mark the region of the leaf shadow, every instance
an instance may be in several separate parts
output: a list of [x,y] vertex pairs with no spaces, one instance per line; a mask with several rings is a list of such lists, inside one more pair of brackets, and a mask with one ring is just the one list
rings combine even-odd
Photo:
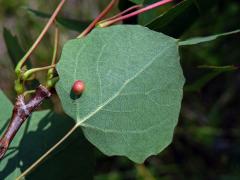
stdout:
[[[7,177],[12,177],[12,173],[17,170],[19,176],[19,173],[25,170],[60,139],[76,124],[72,119],[65,115],[49,112],[37,125],[36,130],[32,131],[26,131],[25,129],[24,135],[16,152],[14,152],[7,157],[6,158],[7,162],[4,168],[0,173],[0,179],[4,179]],[[84,137],[82,131],[78,128],[69,138],[69,139],[65,142],[56,150],[39,166],[28,176],[27,175],[26,179],[73,179],[72,176],[76,176],[85,177],[82,179],[92,179],[94,161],[92,145],[90,145]],[[31,123],[25,127],[27,128],[32,128]],[[71,168],[66,168],[66,165],[71,165]],[[87,164],[85,157],[89,159]],[[63,172],[65,173],[58,173]]]
[[82,95],[83,94],[77,95],[71,90],[70,93],[70,98],[73,100],[79,99]]

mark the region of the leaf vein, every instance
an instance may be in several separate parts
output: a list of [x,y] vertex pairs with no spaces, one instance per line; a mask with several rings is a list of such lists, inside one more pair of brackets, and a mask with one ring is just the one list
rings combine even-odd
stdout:
[[131,78],[130,78],[123,83],[123,84],[119,90],[110,98],[96,108],[97,109],[88,114],[85,118],[81,119],[78,116],[77,118],[78,122],[77,125],[79,126],[87,120],[93,116],[99,111],[103,108],[108,104],[112,102],[122,91],[127,85],[128,84],[132,81],[142,73],[150,66],[151,66],[154,61],[167,50],[172,46],[168,46],[164,48],[161,53],[153,57],[151,61],[150,61]]

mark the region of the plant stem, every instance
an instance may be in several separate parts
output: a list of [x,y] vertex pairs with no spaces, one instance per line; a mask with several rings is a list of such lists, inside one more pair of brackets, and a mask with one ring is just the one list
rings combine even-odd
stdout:
[[60,2],[52,15],[49,20],[40,34],[37,39],[28,51],[24,56],[19,62],[16,67],[15,71],[18,77],[20,75],[22,66],[23,66],[29,57],[37,47],[48,30],[52,24],[55,20],[58,14],[59,13],[63,6],[66,1],[67,0],[61,0],[61,2]]
[[45,99],[51,96],[51,94],[49,90],[45,87],[41,85],[36,89],[36,91],[35,95],[31,98],[29,102],[25,103],[24,99],[24,95],[22,94],[17,97],[17,100],[14,106],[10,123],[7,129],[0,140],[0,159],[2,159],[13,139],[21,126],[27,119],[32,113],[32,112],[36,110],[36,108],[40,106],[44,99]]
[[112,20],[122,16],[123,15],[124,15],[129,12],[133,10],[142,8],[144,6],[140,4],[141,5],[135,5],[125,10],[114,16],[107,19],[105,19],[99,22],[98,24],[100,24],[104,22]]
[[157,7],[164,5],[173,1],[174,0],[163,0],[159,2],[157,2],[155,3],[146,7],[140,9],[136,11],[126,15],[113,19],[109,21],[106,21],[98,25],[101,27],[107,27],[115,23],[129,18],[145,12]]
[[59,38],[59,30],[56,26],[55,28],[55,32],[54,41],[54,47],[52,60],[51,65],[57,64],[56,63],[58,50]]
[[23,74],[23,79],[26,80],[27,80],[28,76],[29,77],[34,73],[41,71],[47,70],[55,67],[56,66],[54,63],[53,65],[45,66],[46,67],[34,68],[27,71]]
[[90,31],[91,33],[91,31],[102,18],[109,13],[109,12],[118,1],[119,0],[112,0],[104,10],[100,13],[88,27],[76,38],[80,38],[86,36]]

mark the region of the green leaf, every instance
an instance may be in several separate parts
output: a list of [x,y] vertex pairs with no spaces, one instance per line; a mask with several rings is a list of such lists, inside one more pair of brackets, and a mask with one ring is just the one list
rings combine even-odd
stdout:
[[[76,120],[76,125],[81,126],[87,139],[100,149],[104,153],[108,155],[122,155],[127,157],[136,162],[142,162],[149,156],[161,152],[172,140],[173,132],[177,122],[181,104],[182,94],[184,79],[179,59],[177,40],[163,34],[152,31],[147,28],[141,26],[125,25],[119,25],[106,28],[98,28],[92,31],[86,38],[71,40],[64,47],[60,61],[57,66],[60,79],[57,85],[57,91],[62,103],[64,109],[66,113]],[[79,79],[83,80],[86,85],[86,89],[80,98],[74,96],[71,92],[72,84]]]
[[[15,179],[44,153],[53,145],[75,124],[73,120],[65,115],[60,115],[50,112],[50,110],[46,110],[33,113],[32,117],[25,122],[13,140],[7,153],[0,163],[0,179],[9,180]],[[83,136],[79,129],[58,149],[60,150],[56,152],[43,163],[34,170],[26,179],[44,179],[48,180],[57,179],[93,179],[93,171],[94,159],[92,147],[90,145]],[[11,113],[13,106],[0,90],[0,119],[1,121],[0,128],[5,129],[4,125],[8,124],[8,120],[11,115]],[[66,168],[66,165],[70,165],[72,168]],[[63,172],[65,173],[58,173]]]
[[179,42],[179,46],[185,46],[194,45],[207,42],[215,40],[218,38],[223,37],[221,36],[226,36],[238,33],[240,32],[240,29],[233,31],[219,34],[215,35],[213,35],[205,37],[198,37],[192,38],[182,41]]
[[[80,32],[84,30],[89,24],[91,22],[85,22],[72,19],[70,19],[62,17],[57,17],[56,19],[58,23],[67,28],[71,30],[77,31]],[[37,16],[43,18],[50,18],[51,15],[46,13],[45,13],[35,10],[28,8],[27,9],[28,11]]]
[[151,29],[160,32],[162,32],[174,37],[178,37],[183,34],[183,33],[196,19],[199,15],[199,12],[197,7],[193,0],[185,0],[174,6],[171,9],[164,13],[160,14],[159,15],[155,17],[155,19],[150,18],[148,22],[144,24],[143,25],[150,28]]
[[20,45],[16,36],[12,35],[12,34],[8,29],[4,28],[3,31],[3,35],[8,52],[9,55],[11,59],[14,66],[16,66],[19,60],[24,56],[24,52]]

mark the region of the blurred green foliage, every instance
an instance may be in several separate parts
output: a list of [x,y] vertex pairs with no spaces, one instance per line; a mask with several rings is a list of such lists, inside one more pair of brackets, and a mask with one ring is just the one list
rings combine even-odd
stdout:
[[[216,73],[215,69],[207,68],[201,68],[198,66],[230,66],[239,67],[240,52],[239,54],[240,37],[239,34],[204,44],[195,46],[181,48],[181,62],[187,81],[185,86],[192,91],[185,91],[179,123],[174,138],[173,143],[163,152],[157,156],[152,157],[147,160],[144,165],[139,166],[122,157],[107,157],[98,151],[95,152],[97,161],[95,167],[95,176],[97,180],[107,179],[111,180],[134,179],[144,180],[159,179],[216,179],[231,180],[240,179],[240,135],[239,131],[240,125],[240,73],[238,69]],[[27,50],[38,35],[47,20],[38,18],[27,12],[26,7],[40,10],[46,13],[51,13],[58,1],[48,1],[46,7],[46,1],[14,0],[2,0],[0,3],[0,59],[0,88],[4,90],[10,99],[14,100],[13,87],[14,78],[13,71],[13,67],[7,53],[3,38],[3,27],[7,27],[11,32],[17,36],[24,51]],[[198,11],[198,15],[187,29],[182,30],[179,26],[184,24],[184,19],[178,20],[170,30],[182,38],[215,34],[238,29],[240,24],[240,5],[238,0],[223,0],[215,2],[209,10]],[[91,20],[108,1],[86,0],[70,0],[62,12],[62,16],[83,21]],[[50,62],[53,37],[53,32],[51,29],[31,59],[32,66],[42,66]],[[76,37],[77,33],[60,26],[61,34],[61,46],[66,40]],[[57,110],[60,111],[55,99],[48,106],[55,105]],[[120,7],[126,7],[131,4],[124,0]],[[183,16],[187,20],[192,17],[190,13]],[[138,20],[144,21],[144,14]],[[203,7],[209,6],[201,1]],[[136,19],[132,19],[132,23],[136,23]],[[158,9],[162,12],[165,9]]]

